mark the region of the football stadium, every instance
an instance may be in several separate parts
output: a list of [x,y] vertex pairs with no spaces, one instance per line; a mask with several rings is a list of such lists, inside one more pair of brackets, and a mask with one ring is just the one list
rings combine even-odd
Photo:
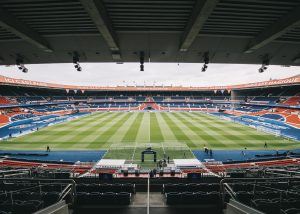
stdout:
[[[300,62],[300,0],[273,1],[265,0],[99,0],[1,0],[0,8],[0,214],[79,214],[83,213],[166,214],[200,213],[221,214],[300,214],[300,74],[297,70]],[[148,69],[153,62],[161,65],[158,76],[167,71],[165,63],[190,64],[189,69],[198,69],[200,74],[208,75],[216,63],[225,67],[230,64],[256,65],[256,79],[229,84],[213,84],[215,76],[208,76],[208,82],[191,84],[193,77],[185,74],[187,84],[179,84],[170,76],[171,84],[145,83]],[[93,84],[99,77],[106,81],[104,72],[96,70],[94,77],[85,71],[89,68],[88,63],[104,63],[111,80],[119,79],[128,64],[136,66],[137,72],[126,76],[122,84]],[[261,80],[259,76],[272,71],[273,68],[296,70],[296,75]],[[73,72],[81,75],[76,83],[70,83],[73,77],[64,73],[65,65],[72,68]],[[51,81],[57,73],[50,70],[51,64],[58,65],[61,75],[56,82]],[[232,69],[224,81],[237,79],[240,71]],[[32,65],[40,65],[42,69],[30,76]],[[110,70],[110,64],[117,64],[119,73]],[[83,80],[85,75],[90,78],[87,85]],[[138,76],[144,76],[142,81],[136,83]]]

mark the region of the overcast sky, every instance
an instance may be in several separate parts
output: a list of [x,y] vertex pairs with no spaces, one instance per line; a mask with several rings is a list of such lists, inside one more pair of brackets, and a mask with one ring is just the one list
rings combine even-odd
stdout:
[[209,64],[206,72],[201,72],[202,64],[190,63],[183,63],[178,65],[177,63],[145,63],[145,72],[139,72],[139,63],[126,63],[122,64],[108,63],[81,63],[82,72],[78,72],[74,69],[73,64],[45,64],[25,65],[29,69],[29,73],[23,73],[15,66],[6,67],[0,65],[0,75],[16,78],[54,83],[77,85],[92,85],[105,86],[128,85],[144,85],[144,81],[146,85],[170,85],[195,86],[216,86],[255,82],[283,78],[294,76],[300,74],[300,67],[291,67],[271,66],[263,73],[258,73],[258,69],[261,65],[244,65],[222,64]]

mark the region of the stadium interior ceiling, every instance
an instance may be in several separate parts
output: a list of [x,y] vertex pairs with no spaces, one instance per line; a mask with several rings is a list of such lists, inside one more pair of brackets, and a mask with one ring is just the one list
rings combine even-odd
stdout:
[[137,62],[141,61],[162,62],[183,62],[202,63],[208,58],[211,63],[227,63],[260,64],[264,62],[276,65],[300,65],[300,0],[275,1],[271,0],[169,0],[162,1],[154,0],[0,0],[0,64],[5,65],[16,64],[16,60],[25,64],[48,63],[63,63],[72,62],[74,56],[78,58],[80,62]]

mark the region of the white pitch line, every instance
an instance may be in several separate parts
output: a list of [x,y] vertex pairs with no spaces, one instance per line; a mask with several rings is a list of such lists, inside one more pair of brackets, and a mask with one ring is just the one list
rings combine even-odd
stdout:
[[135,146],[132,156],[131,161],[135,160],[134,159],[135,154],[137,146],[137,140]]
[[151,140],[151,136],[150,138],[151,134],[151,113],[149,113],[149,143],[152,143],[150,142]]
[[189,146],[186,147],[190,150],[190,151],[194,158],[196,158],[194,154]]
[[161,142],[162,150],[163,150],[163,154],[165,154],[165,149],[163,143],[164,142]]
[[148,175],[147,190],[147,214],[151,213],[150,212],[150,175]]

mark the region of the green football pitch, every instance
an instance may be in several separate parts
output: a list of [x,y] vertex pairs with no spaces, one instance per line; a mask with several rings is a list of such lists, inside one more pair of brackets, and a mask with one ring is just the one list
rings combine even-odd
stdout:
[[107,150],[105,158],[121,158],[129,160],[135,160],[140,159],[140,152],[144,149],[150,146],[158,151],[158,158],[162,157],[164,153],[176,158],[193,157],[191,150],[196,149],[201,149],[205,146],[214,150],[222,150],[243,149],[243,148],[259,150],[264,148],[264,143],[268,142],[268,149],[286,149],[299,148],[299,142],[288,140],[278,137],[235,123],[223,120],[207,114],[198,112],[105,112],[101,113],[94,113],[88,116],[48,127],[33,133],[9,140],[0,142],[0,149],[19,150],[45,150],[48,144],[52,150]]

